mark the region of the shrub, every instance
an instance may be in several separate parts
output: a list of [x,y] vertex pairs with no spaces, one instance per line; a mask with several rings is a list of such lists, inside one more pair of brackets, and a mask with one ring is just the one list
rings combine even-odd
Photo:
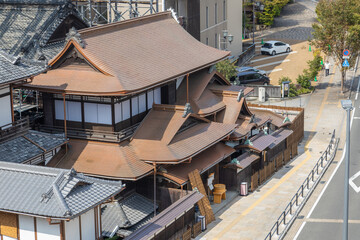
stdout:
[[237,72],[235,63],[236,62],[232,63],[227,59],[225,60],[220,62],[216,64],[216,70],[222,74],[223,75],[224,75],[227,80],[230,81],[231,78],[236,76]]
[[297,78],[297,80],[296,78],[298,84],[300,84],[302,88],[310,88],[311,84],[310,79],[307,73],[303,74],[300,74]]
[[259,19],[260,23],[265,25],[269,26],[273,24],[274,18],[279,16],[283,7],[290,1],[288,0],[266,0],[264,3],[264,10],[259,17]]

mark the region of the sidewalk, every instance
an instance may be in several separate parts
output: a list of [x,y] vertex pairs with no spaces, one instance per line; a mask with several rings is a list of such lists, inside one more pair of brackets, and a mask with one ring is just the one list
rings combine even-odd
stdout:
[[[242,240],[255,239],[263,240],[274,223],[311,170],[320,156],[327,146],[330,140],[331,133],[335,128],[338,137],[343,129],[345,116],[345,112],[341,107],[340,100],[345,98],[340,93],[340,73],[331,69],[332,74],[322,79],[314,93],[308,96],[308,101],[303,102],[305,109],[305,137],[299,146],[299,155],[274,175],[256,191],[245,197],[237,197],[225,208],[216,215],[216,221],[210,224],[207,231],[201,234],[197,239],[240,239]],[[294,99],[288,106],[291,104],[299,104],[299,99]],[[285,103],[279,102],[276,105]]]

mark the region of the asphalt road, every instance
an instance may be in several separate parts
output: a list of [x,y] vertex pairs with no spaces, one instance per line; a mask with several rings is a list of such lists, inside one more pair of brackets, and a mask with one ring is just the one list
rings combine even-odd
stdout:
[[[335,170],[330,180],[325,187],[315,203],[306,217],[306,221],[301,227],[295,237],[298,240],[309,240],[313,239],[320,240],[324,239],[329,240],[341,240],[342,238],[344,194],[344,175],[345,161],[344,156],[342,156],[340,165]],[[360,146],[360,94],[358,93],[353,97],[354,109],[352,113],[351,137],[350,152],[350,178],[359,172],[359,176],[353,179],[353,183],[354,187],[350,186],[349,189],[349,240],[356,240],[360,239]],[[356,81],[356,85],[358,85],[360,81]],[[355,87],[359,90],[358,86]]]

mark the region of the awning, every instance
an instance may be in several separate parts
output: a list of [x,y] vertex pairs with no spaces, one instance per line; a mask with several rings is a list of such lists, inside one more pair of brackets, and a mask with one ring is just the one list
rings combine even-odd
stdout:
[[172,165],[165,169],[168,172],[158,172],[158,175],[160,175],[171,180],[180,185],[185,184],[188,180],[188,173],[192,172],[193,170],[198,169],[200,174],[204,172],[220,162],[227,157],[236,151],[234,149],[222,143],[217,143],[217,144],[209,148],[201,153],[197,155],[192,159],[191,163],[183,163],[176,165]]
[[257,155],[252,153],[247,152],[241,155],[237,158],[238,163],[234,163],[232,162],[226,165],[225,167],[234,167],[238,168],[243,169],[247,167],[252,164],[252,163],[261,158]]
[[275,142],[276,138],[274,136],[262,134],[261,133],[254,137],[255,138],[250,139],[251,144],[250,144],[252,148],[259,150],[257,151],[262,151],[266,149],[268,147]]
[[167,208],[158,215],[152,219],[149,223],[145,225],[141,228],[134,232],[129,236],[125,239],[138,240],[146,240],[151,238],[157,233],[158,233],[168,225],[169,225],[178,218],[183,215],[186,211],[190,210],[198,201],[204,197],[201,193],[194,191],[189,194],[181,198]]

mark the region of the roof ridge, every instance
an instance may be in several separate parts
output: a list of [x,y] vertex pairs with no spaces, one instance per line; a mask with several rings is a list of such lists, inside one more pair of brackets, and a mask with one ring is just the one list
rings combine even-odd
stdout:
[[142,20],[152,19],[157,18],[166,17],[164,16],[172,17],[172,15],[171,11],[166,11],[162,12],[156,13],[149,15],[147,15],[143,16],[115,22],[97,26],[95,26],[79,30],[80,35],[84,34],[91,33],[101,30],[106,30],[111,29],[114,27],[121,26],[133,23],[139,22]]
[[[34,165],[21,164],[17,163],[4,162],[0,161],[0,169],[1,169],[9,171],[20,172],[34,174],[44,175],[48,175],[57,176],[62,169],[55,168],[51,167],[46,167]],[[35,171],[38,170],[39,169],[43,169],[46,171]],[[49,171],[58,171],[57,173],[53,173]],[[34,168],[32,169],[24,169],[26,168]],[[12,168],[11,164],[12,165],[14,166]],[[10,165],[10,166],[6,166],[6,165]],[[37,169],[36,170],[32,170],[35,169]]]

